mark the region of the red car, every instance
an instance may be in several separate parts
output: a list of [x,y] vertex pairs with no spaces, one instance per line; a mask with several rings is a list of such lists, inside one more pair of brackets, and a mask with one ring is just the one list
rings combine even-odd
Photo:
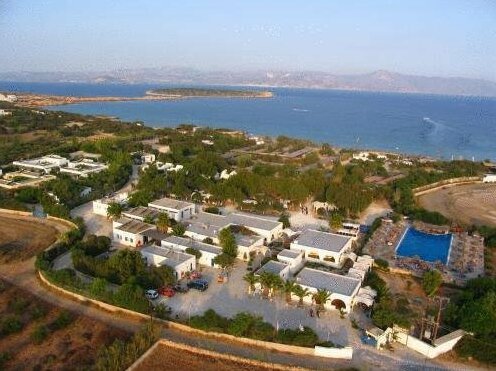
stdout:
[[192,271],[190,274],[190,279],[194,280],[196,279],[200,279],[202,275],[201,274],[200,272],[196,271]]
[[175,294],[175,292],[173,288],[171,287],[163,287],[158,290],[159,294],[171,298],[169,297],[173,297]]

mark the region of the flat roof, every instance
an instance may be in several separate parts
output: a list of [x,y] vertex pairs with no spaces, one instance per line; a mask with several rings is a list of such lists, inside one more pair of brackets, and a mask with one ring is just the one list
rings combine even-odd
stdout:
[[180,210],[189,207],[193,206],[194,208],[194,203],[178,200],[170,198],[165,197],[151,202],[147,205],[151,207],[155,206],[162,207],[175,210]]
[[286,249],[285,249],[281,251],[277,256],[289,258],[294,259],[301,255],[302,253],[298,251]]
[[293,243],[296,245],[300,245],[313,248],[335,252],[340,252],[350,240],[351,238],[346,236],[325,232],[313,230],[306,230],[296,238]]
[[137,220],[125,218],[120,218],[120,219],[116,221],[123,224],[118,227],[115,228],[117,229],[126,232],[136,234],[143,232],[150,229],[154,229],[155,227],[154,225],[148,224]]
[[144,252],[164,257],[167,260],[161,265],[176,266],[189,260],[195,256],[183,252],[175,251],[171,249],[166,247],[150,246],[146,246],[141,249],[141,252]]
[[243,214],[237,213],[233,213],[229,215],[228,214],[227,218],[231,224],[244,225],[242,226],[249,227],[269,231],[271,231],[281,225],[283,223],[260,216]]
[[279,275],[281,271],[285,269],[288,265],[284,263],[272,260],[270,260],[264,265],[258,269],[254,274],[259,275],[265,272]]
[[138,206],[138,207],[123,211],[122,214],[126,216],[130,215],[132,216],[139,217],[143,218],[148,217],[155,219],[161,213],[157,210],[152,208],[142,206]]
[[203,251],[215,254],[221,254],[222,250],[220,247],[193,240],[193,239],[175,236],[169,236],[161,240],[173,244],[194,248],[200,251]]
[[318,289],[325,289],[332,293],[340,294],[346,296],[350,296],[354,293],[356,289],[360,287],[361,283],[360,279],[340,275],[337,274],[304,267],[296,277],[296,281],[298,284]]
[[245,235],[241,233],[235,233],[234,235],[236,242],[238,246],[250,247],[251,246],[255,243],[263,238],[263,237],[257,234],[251,235]]

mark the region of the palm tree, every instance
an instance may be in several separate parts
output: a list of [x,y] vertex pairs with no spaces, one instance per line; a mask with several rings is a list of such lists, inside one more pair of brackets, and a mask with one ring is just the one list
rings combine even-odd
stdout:
[[283,281],[279,275],[271,273],[269,285],[269,297],[273,297],[275,293],[275,291],[280,290],[283,286],[284,285]]
[[284,283],[283,290],[284,291],[286,298],[286,302],[289,303],[291,302],[291,295],[296,285],[295,281],[289,280],[291,281],[287,281]]
[[308,296],[310,293],[308,289],[303,287],[299,285],[295,285],[293,292],[295,295],[299,297],[299,306],[302,306],[304,297]]
[[267,272],[262,272],[264,273],[261,273],[258,279],[263,289],[263,292],[264,296],[269,296],[270,291],[271,279],[272,281],[271,273]]
[[157,219],[156,224],[158,230],[163,233],[167,233],[170,225],[170,221],[168,215],[164,213],[160,213]]
[[259,281],[258,277],[256,276],[251,272],[247,274],[242,278],[248,283],[248,294],[250,295],[254,292],[255,288],[255,284]]
[[107,208],[107,218],[110,219],[115,219],[113,220],[119,219],[123,210],[123,206],[121,204],[114,202],[111,203],[110,202]]
[[313,297],[317,306],[318,311],[322,310],[322,312],[325,308],[325,304],[330,300],[331,293],[328,291],[324,289],[318,289],[317,293],[314,294]]

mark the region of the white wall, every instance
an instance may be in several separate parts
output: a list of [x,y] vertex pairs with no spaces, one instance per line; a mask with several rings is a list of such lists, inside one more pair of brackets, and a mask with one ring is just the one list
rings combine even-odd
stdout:
[[139,234],[135,234],[120,230],[114,227],[113,232],[113,240],[121,244],[128,246],[136,247],[145,245],[144,244],[144,238],[143,236]]
[[[426,343],[419,339],[402,332],[396,332],[395,337],[396,341],[422,354],[428,358],[434,358],[453,349],[456,344],[463,336],[463,331],[460,331],[458,336],[437,346],[429,345],[431,344]],[[436,340],[439,342],[442,338]]]
[[96,200],[92,202],[93,209],[93,213],[98,215],[107,216],[107,210],[109,205],[105,203],[101,202],[101,200]]
[[331,348],[327,347],[315,346],[314,351],[316,356],[331,358],[348,359],[352,359],[353,353],[353,348],[349,347],[339,348]]

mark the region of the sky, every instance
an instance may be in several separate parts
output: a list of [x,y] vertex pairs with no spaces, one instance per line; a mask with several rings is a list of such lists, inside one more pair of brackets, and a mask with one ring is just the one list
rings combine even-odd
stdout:
[[167,66],[190,67],[207,70],[264,70],[323,71],[340,74],[366,73],[381,70],[420,75],[476,77],[496,81],[496,0],[394,0],[300,1],[182,0],[178,1],[122,0],[87,0],[81,1],[47,0],[0,0],[0,72],[37,71],[96,71]]

